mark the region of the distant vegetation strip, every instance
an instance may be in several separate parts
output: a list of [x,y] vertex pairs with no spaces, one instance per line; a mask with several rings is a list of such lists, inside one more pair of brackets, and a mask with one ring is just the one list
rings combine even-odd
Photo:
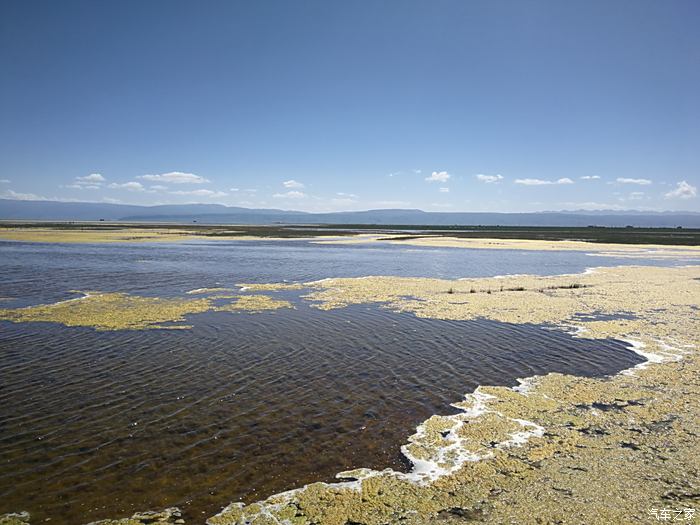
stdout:
[[[0,225],[0,237],[10,232],[46,230],[99,233],[118,232],[123,230],[156,231],[166,233],[171,230],[197,237],[235,238],[246,237],[275,238],[285,239],[342,236],[369,233],[392,236],[391,241],[409,241],[428,236],[486,239],[560,241],[576,241],[612,244],[644,244],[700,246],[700,229],[679,228],[595,227],[530,227],[403,225],[363,225],[359,224],[333,225],[223,225],[116,223],[52,222],[5,222]],[[407,233],[401,236],[394,236],[398,233]]]

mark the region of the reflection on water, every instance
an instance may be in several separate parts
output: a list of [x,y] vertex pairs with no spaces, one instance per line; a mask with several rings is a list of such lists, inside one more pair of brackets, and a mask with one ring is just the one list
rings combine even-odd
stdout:
[[[190,316],[192,331],[98,331],[47,324],[0,324],[0,513],[28,509],[36,522],[77,523],[171,505],[183,506],[188,521],[199,522],[233,499],[252,500],[315,480],[330,480],[336,472],[357,467],[406,469],[398,450],[419,423],[434,413],[450,413],[449,405],[480,384],[515,384],[515,378],[556,371],[588,375],[611,374],[642,360],[618,342],[578,340],[560,331],[483,321],[437,321],[388,312],[373,306],[358,306],[332,311],[318,311],[296,300],[297,309],[256,314],[212,312]],[[114,290],[145,294],[180,294],[189,289],[247,281],[311,280],[331,275],[383,274],[469,276],[481,273],[534,272],[535,259],[507,265],[503,252],[488,252],[490,260],[452,252],[435,262],[422,250],[414,256],[392,248],[382,252],[329,247],[232,243],[227,246],[61,246],[15,245],[3,249],[1,295],[33,303],[62,298],[70,288]],[[579,255],[553,262],[550,251],[537,269],[556,273],[578,271]]]

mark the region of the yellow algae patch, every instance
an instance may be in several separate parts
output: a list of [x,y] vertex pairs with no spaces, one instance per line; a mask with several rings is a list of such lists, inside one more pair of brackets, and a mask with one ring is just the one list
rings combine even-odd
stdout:
[[25,512],[20,512],[18,513],[12,513],[0,515],[0,525],[29,525],[30,521],[30,517],[29,513]]
[[662,258],[681,257],[700,257],[700,246],[637,245],[629,244],[599,243],[580,241],[556,241],[521,239],[469,238],[431,235],[421,236],[363,234],[346,238],[317,240],[312,242],[320,244],[360,244],[382,242],[396,245],[425,247],[516,250],[559,251],[563,250],[570,251],[603,252],[599,255],[617,257],[623,255],[641,257],[654,257],[658,256]]
[[140,512],[133,515],[129,518],[100,520],[87,525],[141,525],[164,524],[184,524],[185,520],[181,517],[182,513],[176,506],[159,511],[154,511]]
[[[328,309],[358,302],[384,302],[390,308],[410,310],[419,315],[463,319],[479,316],[512,322],[551,322],[579,330],[581,337],[634,339],[637,350],[651,361],[610,378],[585,378],[556,374],[530,379],[517,388],[481,387],[454,406],[463,411],[450,416],[434,416],[419,427],[402,450],[415,466],[411,473],[362,469],[340,475],[347,481],[332,484],[316,483],[247,506],[236,502],[206,522],[211,525],[286,523],[336,525],[424,524],[478,522],[497,524],[585,523],[593,525],[654,522],[651,509],[697,509],[700,490],[700,320],[698,314],[700,268],[613,268],[577,276],[541,277],[526,276],[458,281],[389,278],[335,279],[309,284],[318,289],[309,297]],[[637,318],[586,322],[573,315],[580,311],[591,313],[625,311]],[[528,300],[512,300],[519,293]]]
[[[56,303],[12,309],[0,309],[0,320],[16,322],[55,322],[70,326],[85,326],[104,331],[112,330],[175,329],[192,328],[183,324],[170,324],[184,321],[186,315],[212,311],[242,311],[253,312],[292,307],[288,301],[278,300],[263,295],[241,296],[231,296],[213,295],[209,297],[193,298],[162,298],[137,296],[121,293],[88,292],[82,297]],[[214,305],[214,300],[228,299],[235,298],[235,302],[219,305]]]
[[184,326],[164,326],[163,323],[184,321],[184,315],[208,311],[212,302],[208,299],[175,299],[135,296],[122,293],[111,293],[89,292],[83,297],[51,304],[33,306],[14,309],[0,309],[0,320],[19,322],[55,322],[70,326],[86,326],[101,330],[145,329],[153,328],[180,328]]
[[[359,303],[381,303],[391,310],[414,312],[418,317],[463,320],[481,317],[510,323],[560,323],[581,314],[605,314],[614,315],[620,312],[645,312],[679,305],[679,300],[687,310],[697,305],[700,297],[700,266],[678,268],[636,267],[601,268],[583,274],[547,277],[527,276],[452,280],[392,277],[335,278],[306,284],[316,290],[305,296],[322,309],[331,309]],[[629,320],[617,322],[616,326],[630,327],[641,323]],[[600,325],[585,323],[589,330]],[[283,284],[276,289],[286,289]]]
[[200,237],[194,231],[169,229],[131,229],[127,228],[113,229],[86,228],[81,230],[53,228],[0,228],[0,239],[18,241],[52,243],[121,243],[144,242],[174,242],[192,239]]
[[212,308],[216,311],[241,311],[258,312],[266,310],[273,310],[281,308],[292,308],[292,304],[288,301],[275,299],[264,295],[240,295],[235,302]]

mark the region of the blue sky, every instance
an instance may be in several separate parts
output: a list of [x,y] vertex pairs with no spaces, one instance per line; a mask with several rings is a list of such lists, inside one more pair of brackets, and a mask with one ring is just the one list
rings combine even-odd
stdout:
[[150,204],[196,202],[318,211],[398,207],[441,211],[526,211],[574,209],[700,210],[700,3],[696,1],[445,1],[177,1],[4,1],[0,5],[0,196]]

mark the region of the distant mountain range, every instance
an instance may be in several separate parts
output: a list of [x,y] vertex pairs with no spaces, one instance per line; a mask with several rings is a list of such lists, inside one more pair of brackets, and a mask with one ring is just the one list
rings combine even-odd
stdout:
[[100,221],[163,222],[217,224],[343,224],[414,225],[559,226],[615,226],[700,228],[700,212],[662,212],[622,211],[555,211],[528,213],[440,212],[427,212],[416,209],[383,209],[347,212],[315,213],[274,209],[253,209],[212,204],[198,204],[143,206],[101,203],[8,200],[0,199],[0,220],[80,221]]

